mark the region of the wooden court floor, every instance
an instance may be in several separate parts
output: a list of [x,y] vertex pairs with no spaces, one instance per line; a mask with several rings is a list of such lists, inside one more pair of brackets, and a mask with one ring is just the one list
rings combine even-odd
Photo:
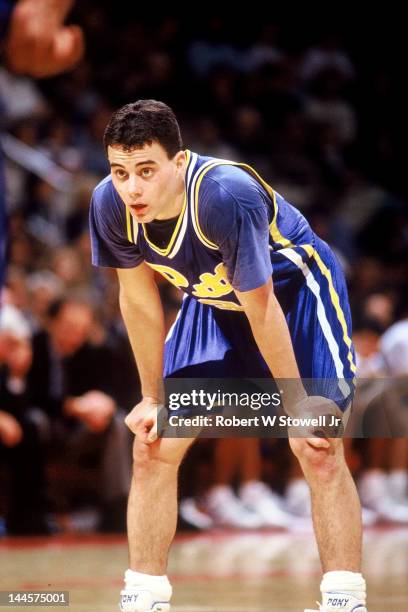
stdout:
[[[174,587],[173,612],[302,612],[306,606],[312,608],[319,595],[318,588],[320,573],[316,547],[310,533],[296,534],[264,531],[249,533],[216,532],[194,535],[179,535],[172,548],[169,575]],[[65,536],[46,539],[0,539],[0,590],[66,590],[70,592],[70,607],[29,608],[47,610],[66,610],[78,612],[111,612],[117,610],[118,593],[121,587],[123,571],[127,566],[127,549],[125,539],[117,536]],[[376,528],[365,532],[364,571],[369,591],[368,612],[408,612],[408,528]],[[0,607],[0,610],[27,610],[28,607]]]

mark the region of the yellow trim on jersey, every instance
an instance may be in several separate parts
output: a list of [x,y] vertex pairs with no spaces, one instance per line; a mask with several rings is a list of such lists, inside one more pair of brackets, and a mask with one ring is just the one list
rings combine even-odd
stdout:
[[204,234],[199,223],[198,204],[199,188],[204,177],[207,172],[220,165],[229,165],[238,167],[244,169],[255,178],[268,193],[272,200],[274,212],[272,220],[269,226],[270,235],[275,243],[279,243],[283,248],[292,248],[296,245],[282,235],[277,225],[278,207],[274,190],[256,171],[256,170],[247,164],[230,161],[220,160],[208,165],[201,174],[198,179],[195,187],[194,200],[194,211],[195,223],[198,233],[199,239],[208,247],[218,251],[218,246],[210,241]]
[[[343,332],[343,339],[348,349],[348,353],[347,358],[350,364],[350,368],[353,373],[355,373],[357,369],[353,359],[352,350],[351,352],[352,341],[348,333],[347,325],[343,311],[341,307],[339,297],[334,287],[331,272],[324,263],[318,253],[314,250],[313,251],[312,256],[315,260],[322,274],[324,275],[328,282],[331,300],[336,312],[337,317]],[[306,247],[302,245],[304,249]]]
[[132,235],[132,230],[131,215],[129,210],[126,206],[126,219],[127,235],[128,239],[130,242],[134,242]]
[[227,301],[207,298],[202,298],[197,301],[203,304],[209,305],[223,310],[236,311],[243,312],[245,308],[236,303]]
[[278,206],[275,193],[273,189],[257,172],[257,171],[250,166],[246,164],[237,164],[241,167],[254,176],[254,177],[263,187],[267,192],[271,198],[273,203],[274,213],[273,218],[269,226],[270,235],[275,243],[279,243],[285,248],[292,248],[296,246],[289,240],[282,235],[278,227],[277,222],[278,210]]
[[221,297],[230,293],[233,292],[233,288],[228,280],[225,265],[221,263],[214,268],[214,273],[204,273],[199,276],[199,280],[200,282],[193,285],[193,290],[192,295],[201,298],[214,298]]
[[[177,223],[169,242],[166,248],[163,249],[157,246],[149,240],[146,229],[145,224],[142,223],[143,230],[145,239],[149,245],[154,251],[163,256],[168,256],[175,242],[179,232],[184,216],[186,210],[187,202],[187,195],[185,189],[184,197],[183,206],[178,218]],[[186,166],[186,170],[188,170],[188,166],[190,162],[191,157],[190,150],[185,150],[187,161]]]
[[163,249],[157,246],[149,240],[145,226],[145,224],[141,223],[146,241],[153,250],[159,254],[163,256],[168,256],[176,240],[183,218],[185,213],[187,200],[185,193],[184,198],[182,209],[179,215],[176,226],[171,237],[169,242],[167,246]]
[[171,267],[163,265],[151,263],[146,261],[145,263],[150,267],[161,275],[172,284],[178,288],[187,287],[189,286],[189,282],[183,274]]
[[[204,234],[199,223],[198,208],[198,202],[199,190],[202,181],[204,177],[207,172],[215,167],[227,163],[220,161],[216,161],[205,168],[200,174],[195,186],[194,196],[194,211],[195,223],[198,234],[197,233],[198,237],[204,245],[213,250],[218,250],[218,245],[210,241]],[[235,165],[232,162],[231,165]]]

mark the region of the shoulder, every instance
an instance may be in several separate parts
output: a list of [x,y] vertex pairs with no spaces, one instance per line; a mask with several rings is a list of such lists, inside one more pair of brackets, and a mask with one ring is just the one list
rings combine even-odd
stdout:
[[211,168],[203,177],[199,193],[198,212],[198,221],[205,233],[207,232],[211,235],[229,232],[232,226],[236,226],[244,220],[252,218],[254,214],[261,214],[267,223],[269,202],[269,197],[255,178],[243,168],[236,165],[225,163]]
[[197,223],[209,241],[218,246],[225,242],[227,236],[243,239],[244,234],[251,234],[262,233],[269,228],[269,216],[270,200],[268,195],[259,182],[245,169],[236,165],[226,163],[222,163],[212,168],[203,176],[199,194]]
[[107,175],[94,189],[92,195],[92,204],[97,210],[102,211],[107,208],[113,204],[119,204],[121,201],[119,196],[113,185],[112,180],[110,175]]
[[109,175],[102,180],[95,188],[92,194],[90,213],[91,219],[97,227],[104,227],[107,223],[111,228],[117,227],[122,228],[125,221],[126,215],[125,206],[123,202],[115,188]]
[[258,181],[245,169],[236,165],[226,163],[215,166],[209,169],[203,177],[200,196],[200,203],[211,207],[217,210],[221,208],[222,211],[229,207],[237,207],[242,210],[257,208],[262,208],[267,205],[268,197],[266,193]]

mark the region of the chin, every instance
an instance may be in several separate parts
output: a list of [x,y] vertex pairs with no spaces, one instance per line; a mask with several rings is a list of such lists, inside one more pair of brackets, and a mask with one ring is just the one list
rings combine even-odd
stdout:
[[138,218],[138,221],[144,223],[149,223],[155,219],[155,217],[153,213],[149,213],[145,215]]

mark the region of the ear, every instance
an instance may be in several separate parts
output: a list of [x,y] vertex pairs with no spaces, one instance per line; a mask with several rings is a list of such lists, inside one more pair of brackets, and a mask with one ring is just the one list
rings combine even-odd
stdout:
[[178,171],[179,171],[183,170],[186,166],[186,155],[184,151],[180,151],[175,155],[174,160],[174,162]]

